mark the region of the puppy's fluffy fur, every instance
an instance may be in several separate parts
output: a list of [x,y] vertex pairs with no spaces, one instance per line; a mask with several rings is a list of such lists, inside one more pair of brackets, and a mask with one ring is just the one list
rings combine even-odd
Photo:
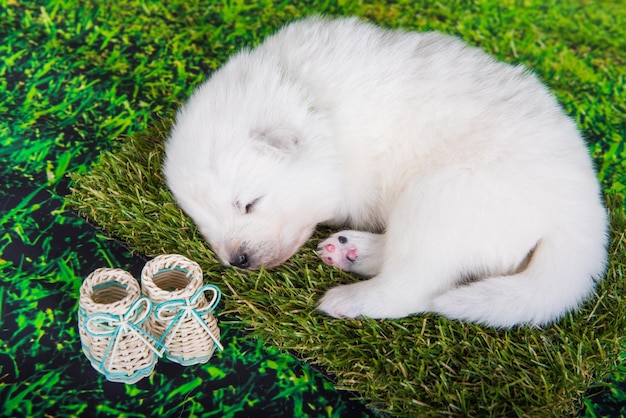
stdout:
[[579,305],[606,271],[607,218],[590,157],[576,126],[538,79],[522,67],[497,62],[485,53],[445,34],[388,31],[355,19],[327,19],[317,17],[291,23],[253,50],[240,51],[201,85],[181,109],[166,145],[165,175],[170,188],[180,205],[192,218],[224,264],[246,269],[275,266],[296,253],[319,223],[351,227],[319,245],[324,261],[373,278],[331,289],[320,301],[319,309],[335,317],[394,318],[432,310],[448,317],[503,327],[551,322]]

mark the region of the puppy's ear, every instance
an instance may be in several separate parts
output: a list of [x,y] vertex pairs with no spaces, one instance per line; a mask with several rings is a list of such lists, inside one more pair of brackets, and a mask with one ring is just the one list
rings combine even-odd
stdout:
[[275,152],[284,155],[294,155],[300,147],[300,138],[290,130],[283,128],[275,128],[273,129],[266,129],[253,131],[252,136],[253,140],[258,148],[265,151]]

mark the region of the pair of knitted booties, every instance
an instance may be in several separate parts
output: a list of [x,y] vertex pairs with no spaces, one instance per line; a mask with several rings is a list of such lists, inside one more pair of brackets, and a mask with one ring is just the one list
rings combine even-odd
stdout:
[[211,284],[203,285],[202,272],[198,264],[181,255],[171,254],[156,257],[145,265],[141,274],[141,286],[130,273],[120,269],[102,268],[94,271],[84,281],[80,290],[78,324],[82,348],[93,367],[111,381],[132,384],[151,374],[159,357],[164,355],[169,359],[182,365],[189,365],[208,362],[216,348],[223,349],[219,341],[220,331],[213,313],[221,295],[219,288]]

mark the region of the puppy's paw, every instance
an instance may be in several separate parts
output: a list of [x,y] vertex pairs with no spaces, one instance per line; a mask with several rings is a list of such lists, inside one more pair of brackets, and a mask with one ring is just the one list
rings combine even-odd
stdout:
[[359,250],[349,237],[349,231],[343,231],[332,235],[327,239],[318,245],[317,252],[325,263],[345,271],[351,271],[352,266],[359,256]]
[[382,264],[383,253],[385,240],[383,235],[359,231],[342,231],[332,235],[327,239],[318,245],[317,252],[325,263],[345,271],[348,271],[367,276],[372,276],[380,272]]
[[354,291],[355,285],[343,285],[331,289],[323,296],[318,305],[318,310],[319,310],[335,318],[356,318],[362,314],[362,301],[360,301]]

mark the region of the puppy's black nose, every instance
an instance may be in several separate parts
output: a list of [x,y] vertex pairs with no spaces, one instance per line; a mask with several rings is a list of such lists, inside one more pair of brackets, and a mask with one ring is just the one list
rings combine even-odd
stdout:
[[241,269],[248,269],[250,266],[250,262],[247,253],[243,252],[238,254],[237,254],[230,260],[230,264]]

